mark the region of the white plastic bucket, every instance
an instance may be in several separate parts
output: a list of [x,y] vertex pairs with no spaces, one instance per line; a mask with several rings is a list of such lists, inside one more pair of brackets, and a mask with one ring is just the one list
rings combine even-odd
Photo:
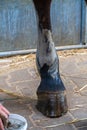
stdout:
[[10,127],[4,129],[7,130],[27,130],[27,121],[23,116],[16,114],[10,114],[9,117],[9,119],[8,119],[11,124],[11,125],[8,126]]

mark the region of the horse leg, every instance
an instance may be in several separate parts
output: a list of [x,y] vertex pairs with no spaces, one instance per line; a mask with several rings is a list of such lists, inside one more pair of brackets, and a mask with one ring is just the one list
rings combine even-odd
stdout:
[[37,93],[38,100],[37,103],[37,109],[45,115],[49,117],[58,117],[62,115],[67,112],[67,107],[66,94],[64,85],[60,77],[59,70],[59,63],[57,54],[55,48],[54,43],[52,37],[51,27],[50,16],[50,12],[51,0],[33,0],[35,8],[37,14],[38,22],[38,36],[39,41],[37,44],[37,56],[36,54],[37,67],[41,78],[41,82],[38,88]]

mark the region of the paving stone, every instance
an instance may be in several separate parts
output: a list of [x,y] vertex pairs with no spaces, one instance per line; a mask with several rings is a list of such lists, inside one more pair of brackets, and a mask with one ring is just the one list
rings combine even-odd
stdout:
[[87,127],[80,127],[82,128],[78,128],[78,130],[87,130]]
[[47,128],[46,130],[75,130],[75,128],[71,125],[64,125],[60,126],[51,128]]
[[[22,94],[23,97],[21,99],[17,99],[16,97],[7,95],[6,92],[2,93],[0,93],[0,99],[3,100],[3,104],[10,112],[19,114],[23,116],[27,119],[28,123],[28,130],[87,130],[87,87],[86,87],[82,90],[79,93],[78,90],[82,89],[83,86],[87,84],[87,53],[83,54],[76,54],[68,56],[59,56],[60,62],[60,73],[63,80],[64,84],[66,88],[68,104],[69,108],[69,112],[63,116],[59,118],[55,118],[51,119],[46,117],[39,112],[36,108],[37,98],[36,91],[40,82],[40,78],[35,67],[36,65],[34,60],[34,62],[32,61],[33,66],[30,65],[23,68],[21,64],[21,68],[16,69],[16,66],[12,72],[10,71],[7,73],[0,74],[0,88],[8,90],[13,92],[13,94],[16,93],[17,95]],[[83,119],[83,121],[79,121],[73,124],[65,124],[72,121],[75,119]],[[27,64],[29,64],[29,60],[26,60]],[[4,65],[1,62],[0,66]],[[8,69],[10,69],[10,66],[8,65]],[[11,62],[7,63],[9,64]],[[7,100],[4,99],[6,98]]]
[[55,125],[58,125],[59,123],[59,125],[63,123],[66,123],[72,121],[72,117],[70,117],[69,113],[68,113],[63,116],[59,118],[54,118],[56,119],[52,118],[51,119],[44,116],[40,113],[36,113],[34,114],[33,114],[32,118],[36,124],[37,126],[41,126],[47,128],[45,127],[51,126],[51,127]]
[[28,70],[29,75],[31,76],[34,81],[35,78],[35,80],[40,78],[39,75],[39,74],[36,67],[35,68],[33,67],[34,68],[29,67]]
[[80,92],[82,96],[87,96],[87,90],[84,90]]
[[80,119],[78,120],[83,119],[87,118],[87,109],[83,108],[79,108],[81,109],[72,110],[70,111],[72,115],[73,115],[75,119]]
[[72,93],[74,92],[71,93],[67,93],[67,97],[69,109],[75,109],[82,108],[86,108],[87,107],[86,103],[87,104],[86,96],[82,96],[78,93]]
[[15,87],[18,88],[24,96],[32,98],[35,98],[35,100],[37,96],[36,93],[37,89],[40,83],[40,80],[37,80],[37,79],[33,81],[26,81],[15,83],[10,84],[13,86],[17,86]]
[[28,128],[28,130],[46,130],[44,129],[40,127],[41,128],[37,127],[30,127],[32,128]]
[[69,78],[77,85],[77,87],[80,89],[86,85],[87,83],[87,71],[85,74],[77,75]]
[[10,99],[14,100],[12,99],[18,99],[15,97],[13,97],[9,95],[4,93],[5,92],[0,92],[0,102],[3,102],[7,100],[12,100]]
[[60,69],[62,74],[65,74],[69,76],[79,74],[77,73],[81,73],[81,69],[77,64],[79,61],[80,63],[79,56],[78,57],[74,56],[71,56],[63,58],[62,62],[60,59]]
[[16,87],[14,86],[11,87],[10,82],[9,84],[8,80],[10,76],[6,74],[6,76],[0,76],[0,88],[3,92],[4,90],[4,93],[9,93],[9,90],[11,92],[15,92],[16,94],[17,90],[16,92]]
[[7,87],[8,89],[8,84],[6,82],[7,78],[8,80],[8,75],[4,76],[0,76],[0,88],[6,88]]
[[78,55],[75,55],[71,56],[63,58],[60,59],[60,69],[62,74],[65,74],[69,76],[74,76],[79,75],[79,77],[81,73],[82,74],[86,72],[87,73],[86,69],[87,71],[87,68],[86,60],[85,59],[87,58],[87,56],[85,57],[85,55],[80,55],[76,56]]
[[78,128],[87,127],[87,119],[83,119],[85,120],[79,121],[73,124]]
[[9,81],[10,83],[23,81],[28,80],[33,80],[31,75],[28,73],[27,69],[19,69],[21,70],[17,70],[15,71],[10,73],[11,77],[11,79],[9,79]]

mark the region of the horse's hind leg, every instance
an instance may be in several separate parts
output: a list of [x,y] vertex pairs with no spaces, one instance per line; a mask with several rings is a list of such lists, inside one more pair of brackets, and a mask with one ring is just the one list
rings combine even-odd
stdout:
[[38,22],[38,31],[39,35],[38,36],[39,41],[37,44],[37,67],[41,78],[41,82],[38,88],[37,92],[38,100],[37,105],[37,109],[45,115],[49,117],[57,117],[62,115],[67,112],[67,107],[66,94],[64,85],[60,77],[59,70],[59,63],[57,54],[55,48],[54,43],[52,37],[51,29],[50,14],[50,10],[51,0],[33,0],[37,14]]

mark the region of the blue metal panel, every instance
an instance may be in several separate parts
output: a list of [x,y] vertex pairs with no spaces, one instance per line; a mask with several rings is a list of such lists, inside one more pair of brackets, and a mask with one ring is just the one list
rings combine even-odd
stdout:
[[[32,0],[0,0],[0,51],[7,51],[11,50],[11,51],[24,49],[35,48],[36,48],[36,44],[38,41],[37,31],[37,27],[36,16],[33,3]],[[51,18],[52,26],[54,37],[55,44],[58,46],[59,45],[75,45],[80,43],[83,37],[82,35],[84,31],[84,19],[82,23],[82,21],[85,17],[84,16],[85,11],[81,12],[82,6],[82,1],[85,1],[83,0],[52,0],[51,11]]]
[[79,44],[81,39],[80,39],[81,23],[81,0],[55,0],[55,3],[53,0],[51,14],[52,14],[51,16],[53,29],[54,39],[57,45],[72,45]]
[[85,35],[86,21],[86,5],[85,0],[81,0],[81,24],[80,37],[80,44],[84,43],[83,44],[85,43]]
[[32,0],[4,0],[0,0],[0,51],[13,50],[19,50],[23,49],[36,48],[37,36],[37,31],[36,16],[33,3],[32,4]]

